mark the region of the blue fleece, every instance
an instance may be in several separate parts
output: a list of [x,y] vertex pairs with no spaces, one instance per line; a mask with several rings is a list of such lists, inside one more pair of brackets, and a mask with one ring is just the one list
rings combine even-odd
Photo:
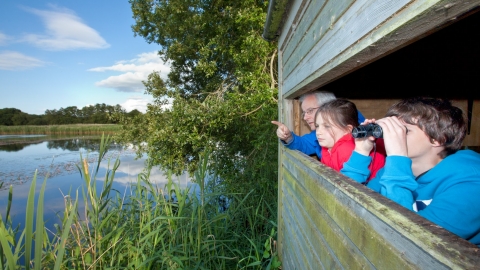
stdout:
[[[367,186],[438,225],[480,247],[480,154],[470,150],[460,150],[444,159],[429,171],[415,179],[411,169],[411,161],[408,157],[400,156],[387,156],[385,167],[377,172],[376,177],[369,182]],[[354,152],[349,160],[345,164],[341,172],[359,182],[364,182],[371,158]]]
[[[316,137],[316,131],[314,130],[309,133],[302,136],[299,136],[292,132],[292,141],[288,144],[281,140],[282,144],[283,144],[288,148],[292,150],[297,150],[302,152],[308,155],[316,154],[320,160],[321,158],[321,148]],[[365,121],[365,117],[358,110],[358,119],[359,123],[363,123]]]

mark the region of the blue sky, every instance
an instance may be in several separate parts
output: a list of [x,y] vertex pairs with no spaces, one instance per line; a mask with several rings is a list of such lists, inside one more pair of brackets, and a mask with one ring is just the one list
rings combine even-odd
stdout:
[[149,44],[141,37],[135,36],[131,29],[134,22],[128,0],[103,0],[59,1],[25,0],[21,1],[3,0],[0,3],[0,108],[16,108],[28,114],[44,114],[47,109],[58,109],[76,105],[80,110],[85,106],[103,103],[113,106],[119,104],[128,111],[135,109],[145,112],[146,104],[152,101],[151,96],[144,94],[144,87],[142,83],[152,71],[157,71],[165,78],[170,68],[162,62],[157,54],[160,46],[156,44]]

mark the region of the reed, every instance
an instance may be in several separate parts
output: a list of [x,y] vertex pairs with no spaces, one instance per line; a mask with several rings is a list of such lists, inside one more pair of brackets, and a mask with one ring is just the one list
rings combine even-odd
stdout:
[[[268,209],[273,202],[267,202],[262,197],[258,200],[255,208],[245,206],[254,191],[247,194],[223,193],[206,192],[207,183],[208,151],[203,154],[199,168],[195,173],[194,180],[199,186],[199,192],[187,189],[181,190],[170,173],[168,183],[163,187],[155,186],[150,180],[150,164],[146,167],[129,189],[122,191],[112,189],[115,173],[120,164],[119,159],[108,161],[108,168],[102,179],[103,183],[101,191],[96,189],[100,162],[104,158],[110,138],[102,136],[98,160],[93,164],[88,163],[88,158],[80,157],[82,162],[77,165],[85,184],[80,191],[85,207],[84,213],[78,213],[78,192],[73,196],[65,195],[65,210],[52,241],[47,239],[43,221],[42,188],[36,214],[37,218],[35,229],[33,225],[33,218],[29,218],[18,243],[14,241],[17,233],[9,220],[8,211],[4,222],[0,223],[0,259],[2,269],[165,269],[279,269],[281,265],[275,250],[276,216],[268,219],[260,214],[275,209]],[[220,209],[218,203],[219,196],[227,196],[230,202],[228,209]],[[26,215],[33,217],[33,205],[29,202]],[[20,256],[25,258],[28,263],[21,265]],[[26,252],[34,247],[34,254]],[[174,201],[172,194],[177,195]]]
[[107,134],[111,135],[116,133],[121,130],[121,125],[111,124],[75,124],[73,125],[58,125],[36,126],[31,125],[19,126],[0,126],[0,135],[29,135],[33,134],[48,135],[94,135]]

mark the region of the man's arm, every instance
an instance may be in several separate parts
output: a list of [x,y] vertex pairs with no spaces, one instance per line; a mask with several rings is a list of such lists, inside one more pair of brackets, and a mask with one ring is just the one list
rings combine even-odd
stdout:
[[299,136],[292,132],[291,132],[293,139],[288,143],[282,142],[286,147],[292,150],[297,150],[309,155],[318,154],[316,155],[320,157],[320,150],[319,152],[320,147],[317,140],[316,136],[315,131],[313,131],[309,133],[302,136]]
[[271,123],[277,125],[276,133],[278,138],[279,138],[283,145],[292,150],[297,150],[309,155],[316,154],[320,159],[321,155],[320,148],[316,137],[315,130],[309,133],[302,136],[299,136],[289,130],[287,126],[280,122],[276,121],[271,121]]

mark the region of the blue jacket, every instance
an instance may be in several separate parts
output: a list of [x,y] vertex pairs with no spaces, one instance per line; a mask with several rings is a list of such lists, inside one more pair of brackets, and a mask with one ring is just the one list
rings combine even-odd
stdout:
[[[411,170],[411,159],[403,156],[387,156],[384,168],[378,171],[376,176],[366,185],[390,199],[415,212],[436,224],[480,247],[480,154],[470,150],[460,150],[444,159],[434,167],[416,179]],[[368,166],[372,158],[353,152],[352,157],[343,165],[342,173],[359,182],[364,182],[369,173]]]
[[[314,130],[309,133],[302,136],[299,136],[292,132],[293,140],[288,144],[281,140],[282,143],[288,148],[292,150],[297,150],[302,152],[308,155],[316,154],[320,160],[321,156],[321,148],[316,137],[316,131]],[[365,117],[358,110],[358,119],[359,123],[365,122]]]

